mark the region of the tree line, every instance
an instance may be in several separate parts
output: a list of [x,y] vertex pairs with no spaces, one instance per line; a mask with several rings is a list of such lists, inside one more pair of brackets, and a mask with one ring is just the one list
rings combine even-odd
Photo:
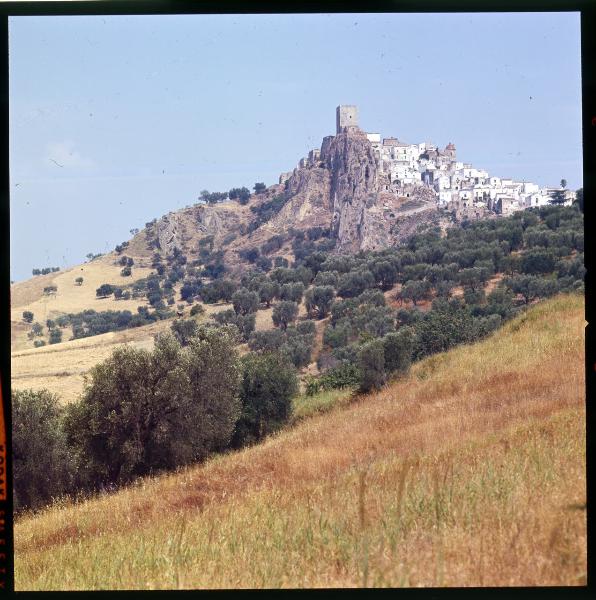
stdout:
[[127,346],[116,349],[111,356],[91,369],[81,399],[62,407],[57,396],[47,391],[12,390],[13,419],[14,505],[16,510],[38,508],[63,495],[87,494],[121,485],[141,476],[159,472],[203,460],[212,453],[258,441],[284,424],[291,413],[291,400],[298,388],[295,368],[281,355],[270,353],[251,354],[240,358],[236,348],[236,333],[232,327],[200,327],[182,344],[174,333],[157,335],[153,351],[142,350]]

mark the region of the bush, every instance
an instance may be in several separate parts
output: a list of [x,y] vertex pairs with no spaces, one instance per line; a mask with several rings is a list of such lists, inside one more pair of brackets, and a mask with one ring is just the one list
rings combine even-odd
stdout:
[[43,327],[40,323],[36,322],[32,325],[31,333],[35,336],[39,336],[43,335]]
[[384,357],[384,368],[389,373],[397,373],[402,374],[407,372],[411,363],[413,351],[413,331],[409,328],[402,328],[397,332],[388,333],[383,339]]
[[444,351],[458,344],[471,342],[479,338],[479,333],[476,320],[471,314],[468,308],[455,301],[448,303],[442,300],[442,304],[434,305],[432,310],[425,314],[415,325],[416,339],[414,355],[417,359],[430,354]]
[[192,302],[196,295],[201,291],[201,296],[204,302],[203,293],[205,289],[196,281],[190,281],[186,280],[183,284],[180,291],[181,300],[189,302]]
[[58,397],[46,390],[12,390],[12,441],[13,463],[13,495],[15,512],[27,508],[36,509],[48,503],[53,499],[69,491],[72,479],[72,464],[69,460],[62,423],[63,411],[60,406]]
[[249,354],[242,358],[242,379],[240,397],[242,408],[240,417],[236,425],[232,444],[236,447],[252,442],[261,440],[265,436],[281,427],[291,417],[292,398],[298,390],[297,380],[295,371],[284,357],[272,354],[256,355]]
[[34,343],[34,347],[42,347],[46,345],[46,342],[43,340],[35,340]]
[[108,284],[103,284],[98,288],[96,290],[96,296],[102,298],[108,297],[108,296],[112,295],[114,291],[114,287],[112,285]]
[[132,271],[130,266],[126,266],[120,271],[120,275],[124,277],[127,277],[132,275]]
[[238,255],[243,259],[251,263],[255,263],[258,258],[259,258],[260,254],[258,248],[249,248],[247,249],[243,249],[238,251]]
[[385,371],[384,344],[381,339],[377,339],[364,344],[361,348],[358,355],[358,366],[360,374],[360,391],[364,392],[368,392],[375,389],[380,389],[384,384],[386,380]]
[[60,329],[52,329],[50,332],[49,339],[49,343],[52,344],[60,343],[62,340],[62,330]]
[[190,316],[193,317],[197,315],[200,315],[205,313],[205,311],[204,307],[200,304],[195,304],[191,307],[190,312]]
[[481,288],[475,290],[471,288],[466,288],[464,291],[464,300],[466,304],[470,306],[483,304],[486,298],[484,290]]
[[288,267],[289,263],[287,259],[283,257],[277,256],[275,257],[274,258],[273,263],[274,267]]
[[304,320],[296,324],[296,329],[299,333],[303,335],[310,334],[315,334],[316,330],[315,322],[311,320]]
[[34,313],[30,311],[24,311],[22,314],[22,316],[23,320],[27,323],[32,323],[34,318]]
[[171,326],[171,330],[178,343],[182,346],[188,346],[193,337],[197,334],[199,326],[194,319],[175,319]]
[[265,272],[267,272],[271,270],[272,266],[272,262],[271,258],[263,256],[260,256],[255,262],[255,266],[261,270]]
[[81,402],[70,405],[65,424],[69,443],[78,450],[82,469],[91,487],[112,483],[120,484],[138,476],[204,459],[211,451],[223,449],[229,443],[240,408],[237,398],[239,387],[239,374],[233,342],[227,333],[211,328],[203,328],[191,341],[188,347],[182,349],[174,337],[168,333],[157,336],[153,352],[124,346],[116,349],[108,359],[92,368]]
[[68,326],[70,323],[70,317],[67,315],[61,315],[56,318],[56,323],[59,327],[63,328]]
[[329,326],[325,328],[323,339],[324,344],[333,348],[343,347],[347,345],[352,334],[352,328],[347,320],[343,320],[336,323],[335,326]]
[[521,258],[521,264],[520,268],[523,273],[532,275],[533,274],[538,274],[549,273],[553,271],[555,267],[555,257],[550,251],[538,250],[534,250],[526,251]]
[[301,368],[307,366],[311,360],[311,355],[314,338],[314,334],[310,333],[302,334],[294,327],[287,329],[285,342],[281,347],[280,352],[297,368]]
[[347,387],[354,387],[359,385],[361,377],[360,372],[355,364],[351,362],[343,362],[335,367],[329,369],[322,375],[318,378],[312,378],[307,379],[306,388],[306,395],[310,396],[324,390],[335,389],[341,389]]

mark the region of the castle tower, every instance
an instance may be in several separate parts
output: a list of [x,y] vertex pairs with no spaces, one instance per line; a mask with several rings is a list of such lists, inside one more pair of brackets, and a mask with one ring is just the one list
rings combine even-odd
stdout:
[[354,105],[341,105],[336,108],[336,133],[338,133],[353,131],[358,129],[358,108]]

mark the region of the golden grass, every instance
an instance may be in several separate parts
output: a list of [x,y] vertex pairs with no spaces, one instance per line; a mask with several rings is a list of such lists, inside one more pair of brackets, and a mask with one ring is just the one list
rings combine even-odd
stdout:
[[211,459],[203,465],[155,478],[145,478],[127,489],[78,504],[60,503],[35,515],[18,518],[15,527],[15,572],[17,589],[87,589],[267,587],[580,585],[586,583],[585,453],[583,299],[572,295],[557,297],[534,307],[485,341],[431,357],[414,366],[408,377],[342,408],[308,419],[252,448]]
[[141,328],[117,332],[112,332],[88,338],[84,338],[31,350],[11,353],[11,380],[13,389],[47,389],[59,395],[62,402],[67,403],[77,399],[83,388],[83,376],[93,366],[108,357],[117,346],[124,343],[129,343],[135,347],[151,349],[153,345],[153,335],[170,323],[160,322]]
[[[17,325],[22,322],[22,314],[25,309],[34,313],[34,320],[45,326],[46,320],[55,318],[63,314],[80,312],[87,309],[93,309],[97,311],[116,310],[129,310],[135,313],[138,306],[147,304],[146,299],[116,300],[113,296],[108,298],[96,298],[96,289],[103,283],[125,286],[149,275],[152,271],[147,259],[136,258],[131,277],[121,277],[120,272],[122,267],[117,264],[118,258],[113,252],[92,261],[63,271],[43,276],[38,276],[24,282],[20,282],[11,286],[11,319],[13,331],[11,350],[20,350],[33,347],[33,343],[26,335],[31,327],[23,328]],[[57,293],[49,295],[43,295],[43,288],[52,284],[57,286]],[[81,275],[84,280],[82,285],[75,284],[75,279]]]

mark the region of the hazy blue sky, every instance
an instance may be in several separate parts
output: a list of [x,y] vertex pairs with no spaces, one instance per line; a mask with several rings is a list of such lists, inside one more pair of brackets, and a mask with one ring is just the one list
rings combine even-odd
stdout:
[[88,252],[105,252],[129,237],[129,230],[172,210],[194,203],[202,189],[222,191],[260,181],[270,184],[335,130],[335,107],[339,104],[358,104],[361,128],[413,142],[455,143],[459,159],[497,174],[554,186],[565,176],[571,189],[582,186],[581,141],[580,19],[577,13],[542,14],[335,15],[16,17],[9,20],[10,60],[11,271],[13,280],[29,277],[33,267],[68,266],[82,261]]

